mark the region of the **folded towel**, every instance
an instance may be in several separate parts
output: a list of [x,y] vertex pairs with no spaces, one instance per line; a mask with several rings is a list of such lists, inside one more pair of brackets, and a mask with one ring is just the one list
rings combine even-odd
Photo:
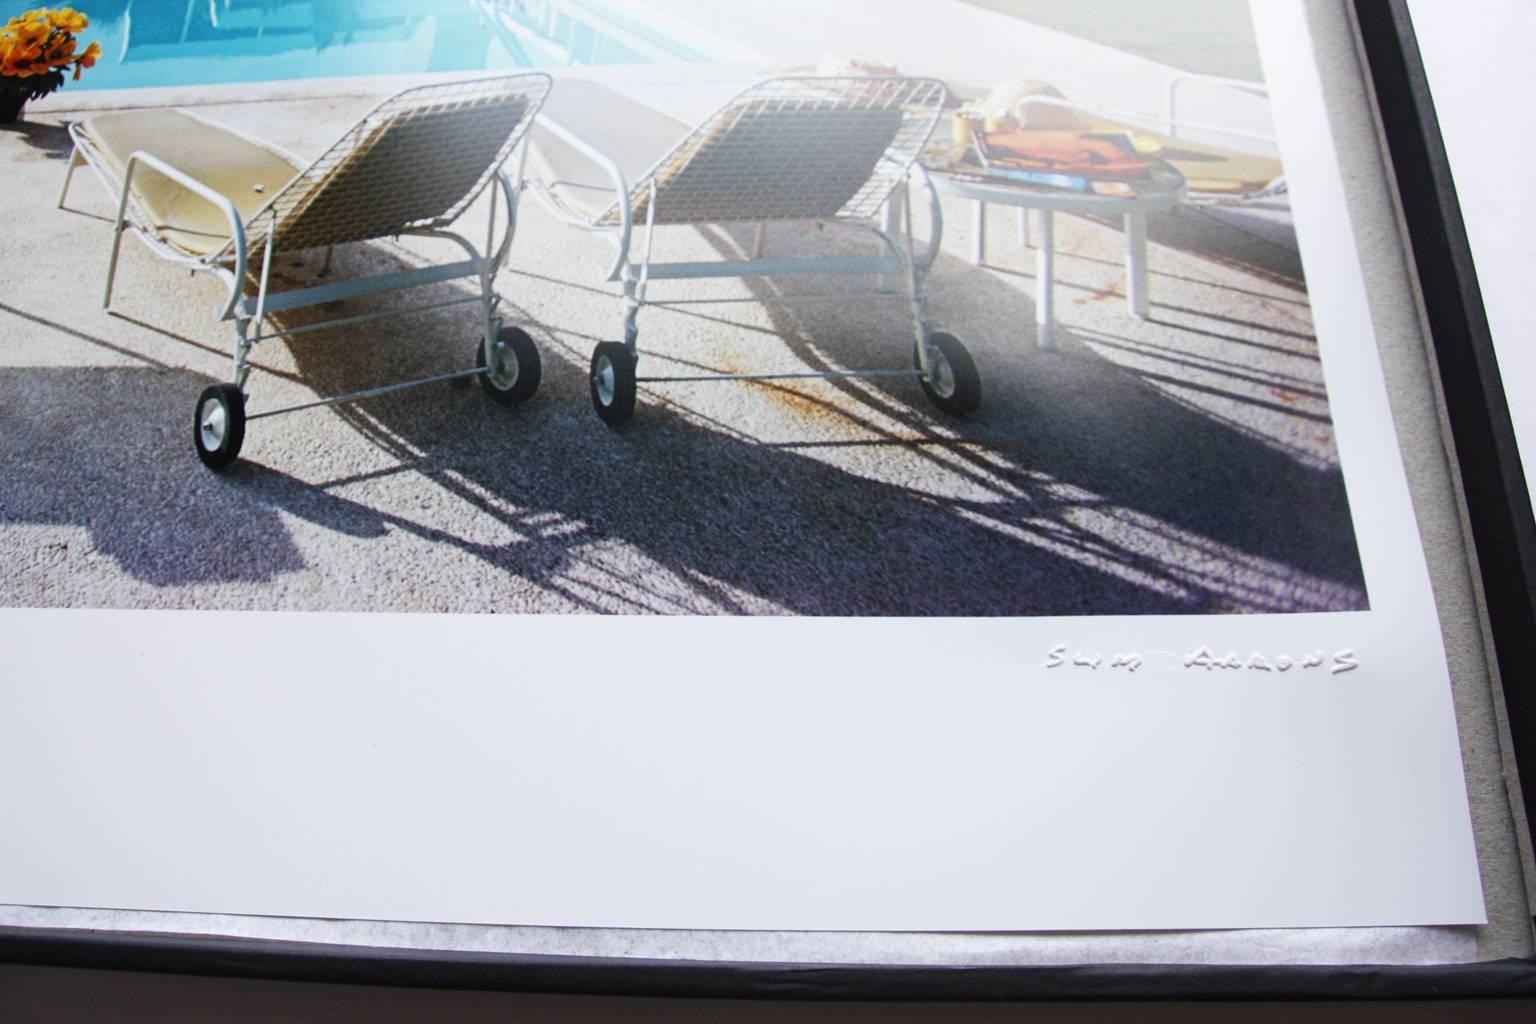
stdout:
[[1147,176],[1151,165],[1137,153],[1129,136],[1125,133],[1015,130],[977,135],[978,148],[989,166],[1079,175],[1102,178],[1139,178]]

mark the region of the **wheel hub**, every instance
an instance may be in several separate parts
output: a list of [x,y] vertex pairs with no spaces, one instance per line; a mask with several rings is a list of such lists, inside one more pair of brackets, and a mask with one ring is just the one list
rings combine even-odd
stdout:
[[228,414],[222,402],[213,401],[205,404],[199,424],[200,437],[205,448],[210,451],[217,451],[223,444],[228,430]]
[[507,358],[508,348],[506,342],[496,341],[492,347],[488,372],[493,382],[500,388],[504,390],[512,388],[516,384],[520,371],[519,361],[515,358]]
[[613,366],[609,359],[603,357],[598,360],[597,366],[592,378],[592,382],[597,395],[602,404],[606,406],[613,403],[615,392],[615,374]]
[[930,346],[928,350],[929,368],[929,383],[934,392],[945,399],[951,397],[955,394],[956,383],[953,368],[938,346]]

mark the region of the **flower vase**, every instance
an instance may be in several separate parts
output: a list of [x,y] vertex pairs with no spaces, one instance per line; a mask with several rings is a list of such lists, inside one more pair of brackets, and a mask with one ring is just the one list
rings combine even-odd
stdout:
[[8,124],[16,122],[28,98],[23,96],[0,93],[0,124]]

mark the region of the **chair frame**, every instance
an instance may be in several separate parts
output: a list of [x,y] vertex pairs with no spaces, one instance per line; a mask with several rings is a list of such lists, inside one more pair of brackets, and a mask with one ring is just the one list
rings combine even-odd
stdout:
[[[940,81],[896,76],[783,76],[753,84],[719,107],[632,186],[618,162],[548,115],[539,126],[589,159],[607,174],[616,200],[604,213],[588,218],[564,204],[543,181],[527,182],[535,198],[560,221],[600,234],[614,247],[615,255],[604,280],[620,282],[623,290],[623,343],[603,343],[596,348],[591,365],[592,400],[598,415],[614,427],[631,415],[636,384],[784,379],[911,378],[919,381],[928,397],[945,412],[963,414],[974,409],[980,398],[979,378],[969,355],[952,335],[936,332],[927,312],[927,268],[935,261],[942,235],[942,212],[937,191],[916,157],[938,122],[948,90]],[[870,175],[890,178],[884,195],[876,202],[855,196],[852,213],[813,218],[811,223],[838,223],[870,230],[881,243],[876,256],[853,258],[763,258],[768,221],[737,217],[731,220],[673,221],[675,226],[755,224],[756,234],[748,259],[658,262],[654,257],[658,203],[665,186],[657,181],[664,170],[734,109],[782,89],[825,90],[834,96],[839,88],[910,90],[931,113],[930,123],[919,139],[894,159],[896,166],[888,166]],[[640,376],[634,374],[638,359],[639,314],[645,307],[669,308],[730,303],[903,299],[910,305],[915,326],[915,368],[785,373]],[[799,292],[753,298],[653,298],[648,293],[653,281],[837,275],[877,277],[876,289]],[[924,252],[913,242],[911,185],[925,190],[932,227]],[[643,203],[643,232],[638,232],[634,207]],[[881,164],[892,164],[890,149],[880,159]],[[635,234],[640,233],[638,258],[635,253]]]
[[[487,174],[444,217],[422,224],[402,224],[390,235],[375,235],[355,241],[406,235],[445,239],[465,250],[466,260],[279,291],[271,289],[271,268],[281,230],[278,200],[320,167],[326,156],[311,163],[269,143],[188,113],[192,117],[273,153],[305,169],[246,221],[230,198],[153,154],[139,149],[127,157],[120,176],[80,122],[67,126],[74,145],[57,206],[63,209],[76,167],[88,164],[116,200],[117,210],[102,305],[110,310],[123,233],[129,230],[160,257],[221,279],[228,291],[215,316],[236,326],[231,383],[207,389],[197,405],[198,431],[204,431],[210,393],[222,389],[224,430],[236,433],[232,451],[207,451],[200,435],[197,452],[211,469],[220,470],[237,456],[246,421],[360,400],[429,384],[479,376],[495,400],[506,405],[530,397],[540,374],[538,354],[526,332],[504,327],[496,312],[501,300],[494,283],[515,238],[527,135],[552,84],[548,74],[534,73],[416,86],[380,102],[326,153],[329,157],[358,129],[403,103],[416,102],[436,92],[528,84],[523,93],[527,106]],[[252,349],[263,342],[310,332],[471,303],[479,302],[484,331],[474,368],[345,393],[286,407],[247,413],[244,407]],[[142,167],[157,171],[219,208],[229,225],[230,241],[213,253],[201,254],[183,249],[158,233],[135,197],[131,184]],[[475,294],[444,300],[410,303],[288,327],[267,323],[273,314],[468,278],[477,280]],[[489,188],[491,192],[483,253],[470,239],[448,227]],[[254,261],[253,238],[260,248],[256,294],[245,296],[245,282]],[[329,274],[335,244],[326,245],[321,275]],[[504,165],[515,161],[515,174],[509,175]],[[521,388],[515,384],[520,371],[525,375]]]

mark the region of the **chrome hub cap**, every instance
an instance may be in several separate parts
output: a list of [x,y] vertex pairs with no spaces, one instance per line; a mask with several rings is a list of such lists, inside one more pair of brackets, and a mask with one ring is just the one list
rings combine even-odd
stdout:
[[605,406],[612,405],[615,394],[615,375],[613,366],[610,360],[606,356],[600,358],[592,376],[593,387],[600,402]]
[[953,397],[956,386],[953,368],[938,347],[932,345],[928,350],[929,372],[929,385],[938,396],[945,398]]
[[199,428],[200,440],[207,451],[217,451],[223,446],[228,430],[228,411],[222,402],[213,401],[206,403],[199,418]]
[[493,383],[502,390],[508,390],[516,384],[520,371],[519,362],[515,357],[508,359],[508,346],[503,342],[497,342],[492,347],[488,371]]

